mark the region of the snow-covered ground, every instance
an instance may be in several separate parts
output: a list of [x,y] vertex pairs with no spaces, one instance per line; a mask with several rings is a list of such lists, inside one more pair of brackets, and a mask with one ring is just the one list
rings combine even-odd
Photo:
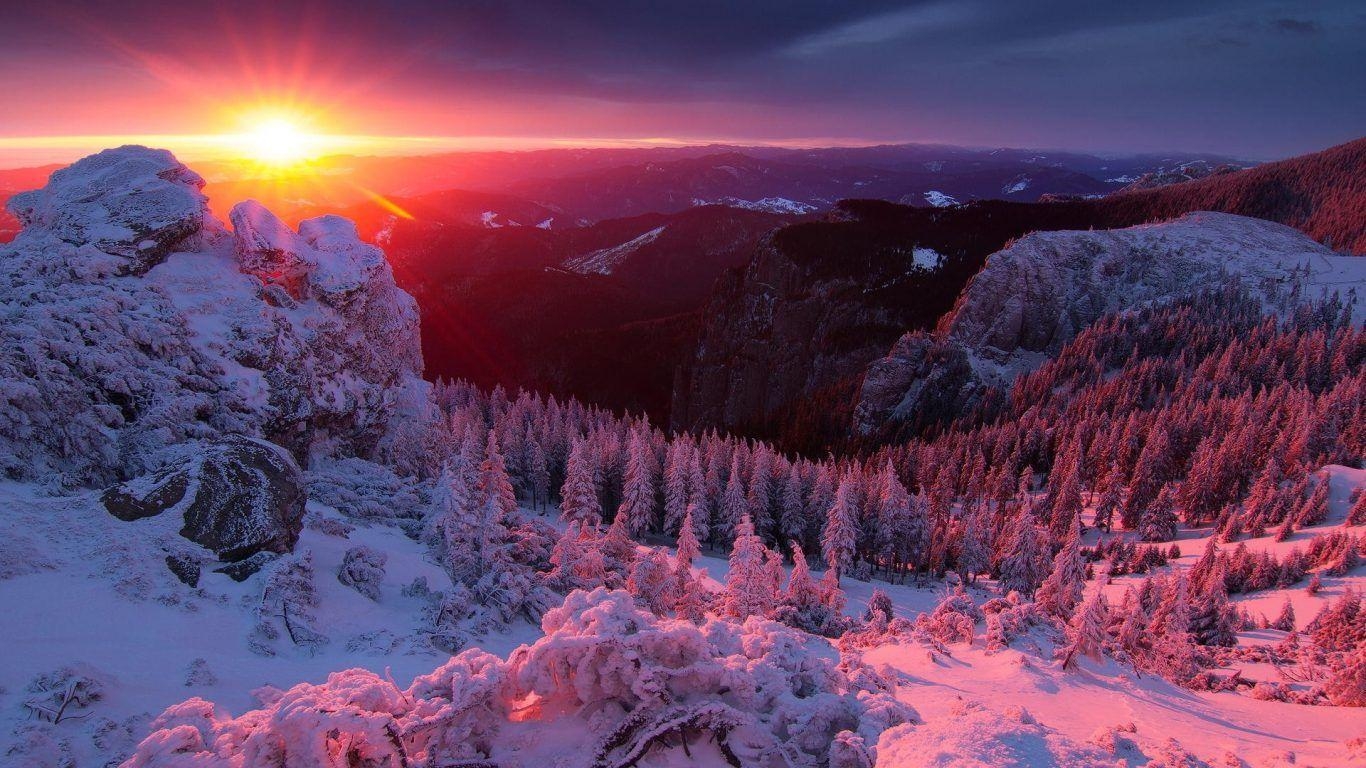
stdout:
[[[284,690],[301,682],[322,683],[331,672],[357,667],[392,676],[404,685],[449,657],[422,642],[423,597],[403,595],[402,588],[422,576],[434,591],[450,587],[449,576],[428,558],[426,547],[388,525],[354,526],[345,539],[306,526],[294,551],[312,553],[318,601],[315,626],[329,638],[313,652],[281,647],[273,657],[256,654],[247,647],[262,586],[259,574],[241,583],[207,569],[194,591],[177,581],[163,562],[164,552],[185,548],[170,514],[126,523],[107,513],[95,493],[53,498],[26,484],[0,483],[0,509],[5,510],[0,546],[0,637],[4,637],[0,677],[0,756],[11,752],[22,735],[14,730],[33,717],[23,704],[35,695],[26,689],[36,677],[73,665],[104,683],[103,695],[84,719],[61,722],[53,729],[69,743],[79,766],[103,764],[92,735],[109,721],[128,727],[125,742],[110,748],[126,752],[144,736],[151,717],[174,703],[196,696],[211,700],[232,714],[259,706],[251,691],[267,684]],[[339,582],[336,576],[346,550],[363,544],[389,555],[378,603]],[[506,633],[482,637],[480,646],[500,656],[541,634],[538,626],[519,622]],[[194,659],[204,659],[212,682],[186,682]],[[341,521],[343,517],[326,506],[310,503],[310,515]]]
[[[241,583],[207,570],[195,591],[179,583],[162,562],[162,553],[185,546],[166,515],[128,523],[109,516],[92,492],[52,498],[30,484],[0,483],[0,506],[7,510],[0,548],[0,635],[5,638],[5,661],[0,667],[0,755],[37,733],[59,736],[78,765],[89,765],[102,748],[125,753],[144,736],[152,717],[176,702],[196,696],[213,701],[230,716],[259,706],[254,689],[324,682],[330,672],[356,667],[393,678],[401,689],[448,658],[422,641],[423,599],[402,590],[420,576],[434,589],[449,587],[449,579],[421,545],[388,525],[363,526],[311,501],[310,520],[295,550],[312,552],[319,598],[315,625],[330,641],[311,652],[288,646],[271,657],[252,652],[247,644],[261,587],[259,575]],[[1244,694],[1191,692],[1112,662],[1083,661],[1079,671],[1065,672],[1053,657],[1056,635],[1038,629],[1003,650],[988,650],[981,640],[944,646],[905,638],[863,651],[861,661],[893,683],[896,697],[917,711],[924,724],[899,726],[883,734],[879,750],[886,765],[945,766],[1146,764],[1175,750],[1169,740],[1208,765],[1353,765],[1346,742],[1366,734],[1362,710],[1260,701]],[[74,668],[104,683],[103,695],[84,719],[29,726],[30,681],[63,668]],[[1302,627],[1346,589],[1366,590],[1366,566],[1343,577],[1326,577],[1317,596],[1295,586],[1234,597],[1253,612],[1274,616],[1288,597]],[[862,615],[875,589],[887,593],[903,619],[933,609],[949,588],[944,582],[893,584],[843,579],[848,616]],[[1328,520],[1279,543],[1268,537],[1247,541],[1249,548],[1283,554],[1306,539],[1341,528],[1353,489],[1366,486],[1366,471],[1333,466]],[[379,601],[371,601],[335,579],[345,552],[361,544],[389,555]],[[518,622],[505,633],[482,637],[478,646],[501,657],[542,635],[539,627]],[[729,569],[725,553],[704,551],[695,566],[701,583],[720,591]],[[1190,567],[1206,546],[1209,530],[1183,531],[1173,568]],[[1090,581],[1116,599],[1138,576]],[[1255,629],[1240,636],[1242,643],[1276,644],[1286,633]],[[346,537],[319,531],[319,518],[353,526]],[[979,604],[993,595],[994,585],[984,579],[968,590]],[[1241,671],[1252,680],[1275,671],[1248,666]],[[196,658],[204,660],[199,676],[190,677]]]

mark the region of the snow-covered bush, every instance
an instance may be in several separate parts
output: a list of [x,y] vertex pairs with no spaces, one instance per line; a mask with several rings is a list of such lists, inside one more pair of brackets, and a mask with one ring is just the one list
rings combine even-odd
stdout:
[[352,547],[346,551],[337,576],[340,583],[351,587],[369,599],[378,601],[380,596],[380,586],[385,574],[386,554],[367,546]]
[[328,637],[313,628],[313,609],[319,604],[314,584],[314,571],[311,552],[305,551],[277,559],[266,566],[261,598],[255,610],[256,622],[248,641],[251,651],[266,656],[275,655],[277,641],[285,636],[294,645],[312,653],[328,642]]
[[426,502],[420,484],[414,479],[400,476],[385,466],[357,458],[347,458],[339,460],[320,459],[304,476],[310,498],[333,508],[349,517],[364,521],[397,521],[416,531],[416,523],[423,515]]
[[931,613],[918,615],[915,624],[916,629],[941,642],[947,643],[962,642],[971,643],[975,634],[975,625],[984,618],[983,612],[962,587],[946,595]]
[[814,647],[822,641],[778,624],[753,617],[742,625],[714,619],[699,627],[685,621],[660,619],[638,607],[628,592],[601,590],[575,592],[543,618],[545,636],[502,660],[478,649],[469,649],[401,691],[388,679],[358,668],[333,674],[322,685],[302,684],[264,698],[262,708],[233,718],[196,698],[165,710],[127,765],[131,768],[183,766],[320,766],[446,765],[479,761],[499,762],[530,745],[611,765],[631,763],[650,752],[711,739],[723,754],[746,765],[764,754],[782,753],[791,765],[859,765],[884,728],[913,720],[913,714],[885,693],[854,692],[829,655]]

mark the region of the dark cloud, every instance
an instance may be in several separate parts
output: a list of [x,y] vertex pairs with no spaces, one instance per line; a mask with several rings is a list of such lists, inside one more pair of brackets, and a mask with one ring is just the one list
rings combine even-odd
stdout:
[[[0,67],[32,77],[50,67],[53,83],[79,80],[83,73],[122,68],[127,74],[108,98],[129,97],[135,88],[184,87],[235,70],[261,91],[293,82],[315,93],[336,92],[424,105],[429,118],[412,133],[579,131],[599,135],[707,135],[726,138],[840,137],[1108,147],[1217,149],[1258,155],[1283,154],[1350,137],[1366,123],[1366,49],[1358,43],[1366,28],[1355,0],[1309,0],[1287,13],[1284,0],[1152,0],[1142,3],[1097,3],[1092,0],[941,0],[844,2],[752,0],[635,1],[465,0],[446,2],[348,0],[195,2],[155,0],[76,0],[11,8],[0,28]],[[58,119],[49,107],[11,118],[14,122]],[[0,118],[0,131],[16,131]]]

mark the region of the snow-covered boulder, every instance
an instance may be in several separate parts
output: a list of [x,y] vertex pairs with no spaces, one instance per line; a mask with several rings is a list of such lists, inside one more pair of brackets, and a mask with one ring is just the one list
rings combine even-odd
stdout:
[[185,458],[154,473],[106,490],[100,498],[108,511],[122,520],[134,520],[173,511],[183,517],[182,536],[213,551],[222,561],[240,561],[259,552],[290,553],[301,531],[306,497],[301,472],[291,456],[281,448],[264,441],[234,436],[206,442],[187,452]]
[[126,272],[141,274],[162,261],[172,252],[186,247],[208,222],[207,199],[201,192],[205,181],[166,150],[152,150],[135,146],[126,146],[97,153],[53,173],[46,187],[14,196],[7,205],[24,227],[42,229],[63,242],[76,246],[91,245],[102,252],[124,258]]
[[125,147],[100,153],[54,173],[47,188],[15,197],[12,206],[26,225],[13,242],[0,246],[0,364],[0,475],[62,486],[105,484],[158,469],[176,444],[230,434],[264,438],[287,448],[301,462],[328,455],[373,457],[399,412],[426,398],[416,302],[397,287],[382,251],[359,240],[351,223],[329,216],[303,222],[296,233],[255,202],[234,209],[235,234],[206,212],[201,179],[163,150]]
[[[908,333],[895,343],[889,354],[868,367],[856,412],[857,428],[866,435],[904,418],[949,416],[970,406],[986,386],[1002,386],[1056,354],[1080,332],[1107,314],[1188,296],[1234,277],[1263,299],[1269,312],[1283,309],[1301,299],[1318,298],[1323,289],[1345,291],[1366,286],[1366,271],[1356,259],[1340,256],[1294,229],[1268,221],[1221,213],[1199,212],[1165,223],[1102,231],[1063,231],[1031,233],[990,257],[934,333]],[[1360,301],[1355,309],[1359,318],[1365,308]]]

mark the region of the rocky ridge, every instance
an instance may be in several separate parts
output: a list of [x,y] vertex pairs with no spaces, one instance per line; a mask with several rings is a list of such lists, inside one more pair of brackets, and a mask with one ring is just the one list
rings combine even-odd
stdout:
[[[856,426],[861,434],[874,434],[891,423],[924,416],[950,416],[969,408],[987,387],[1004,385],[1059,352],[1068,341],[1105,315],[1188,295],[1234,278],[1262,297],[1269,311],[1284,311],[1301,299],[1336,292],[1345,297],[1366,287],[1366,261],[1338,255],[1291,228],[1271,222],[1223,213],[1199,212],[1166,223],[1102,231],[1064,231],[1030,234],[988,258],[985,266],[967,285],[955,306],[934,331],[903,334],[887,355],[868,366],[855,412]],[[1357,301],[1356,314],[1362,316],[1362,301]]]

